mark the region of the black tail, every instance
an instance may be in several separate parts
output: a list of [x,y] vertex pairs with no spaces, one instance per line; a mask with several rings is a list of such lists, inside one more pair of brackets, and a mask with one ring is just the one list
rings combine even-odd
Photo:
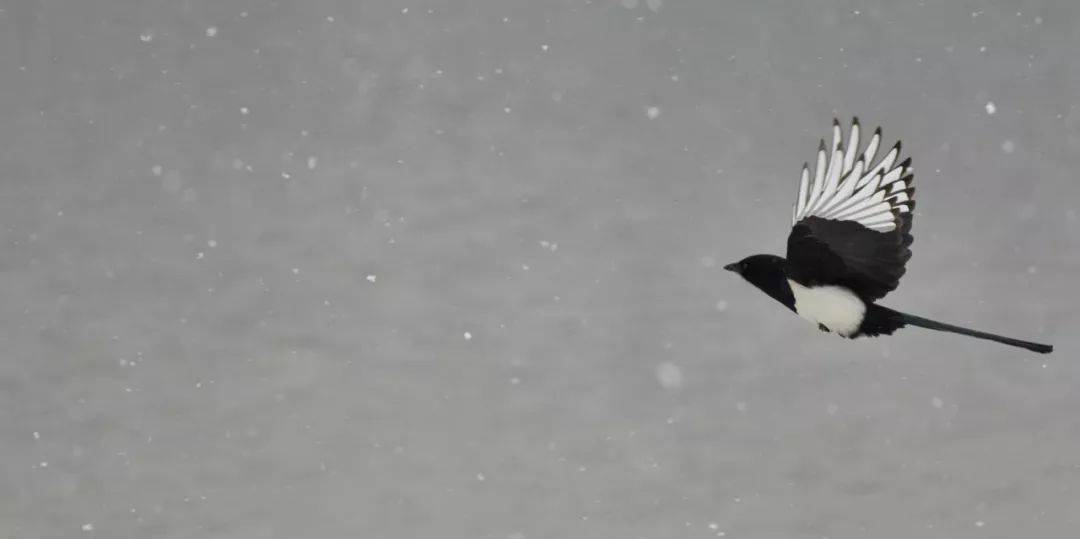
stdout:
[[1043,344],[1020,340],[944,323],[900,312],[877,305],[872,305],[864,322],[863,333],[870,335],[874,335],[882,333],[891,334],[895,329],[908,325],[926,328],[939,331],[950,332],[993,341],[1045,354],[1053,351],[1053,345]]

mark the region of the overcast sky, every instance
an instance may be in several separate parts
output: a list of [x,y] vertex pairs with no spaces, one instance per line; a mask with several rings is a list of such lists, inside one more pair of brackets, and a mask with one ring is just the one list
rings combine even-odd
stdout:
[[[721,2],[702,0],[253,1],[0,0],[0,537],[417,538],[890,538],[1067,537],[1080,527],[1080,374],[1076,277],[1080,268],[1080,32],[1080,4],[1073,1]],[[888,338],[847,341],[817,330],[720,267],[754,252],[783,254],[799,173],[836,117],[855,116],[903,145],[915,164],[917,193],[913,254],[901,286],[882,303],[915,314],[1057,346],[1050,356],[912,327]]]

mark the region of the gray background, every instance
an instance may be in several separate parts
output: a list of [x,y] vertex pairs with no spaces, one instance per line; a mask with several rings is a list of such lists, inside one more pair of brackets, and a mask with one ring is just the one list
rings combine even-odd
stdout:
[[[1076,356],[1080,126],[1080,8],[1075,1],[981,2],[441,1],[12,1],[0,6],[0,537],[677,538],[1073,537],[1080,522],[1080,368]],[[913,258],[901,288],[884,303],[917,314],[1056,344],[1051,356],[910,328],[890,338],[848,341],[821,333],[719,267],[753,252],[783,253],[798,173],[833,118],[853,115],[903,141],[915,160],[919,202]]]

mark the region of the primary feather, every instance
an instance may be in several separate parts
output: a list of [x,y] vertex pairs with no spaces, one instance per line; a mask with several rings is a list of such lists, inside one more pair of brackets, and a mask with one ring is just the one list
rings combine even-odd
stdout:
[[902,216],[913,211],[910,158],[894,166],[900,155],[901,145],[898,141],[879,161],[874,161],[881,139],[881,128],[876,129],[865,149],[859,153],[860,126],[856,117],[852,123],[849,138],[845,144],[839,122],[834,120],[832,142],[827,148],[823,139],[820,143],[813,174],[805,164],[800,179],[798,198],[793,208],[793,225],[809,217],[841,221],[854,221],[877,232],[891,232],[899,226]]

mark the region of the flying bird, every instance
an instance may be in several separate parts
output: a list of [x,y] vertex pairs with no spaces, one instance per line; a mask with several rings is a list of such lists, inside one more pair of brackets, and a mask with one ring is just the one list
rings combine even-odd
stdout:
[[865,147],[860,151],[860,124],[854,117],[848,139],[844,142],[840,123],[834,119],[831,146],[821,140],[813,169],[807,163],[803,166],[787,244],[787,258],[760,253],[725,266],[820,329],[847,338],[888,335],[905,326],[914,326],[985,339],[1042,353],[1052,352],[1052,346],[979,331],[900,312],[877,304],[878,300],[897,288],[911,254],[913,210],[915,206],[911,158],[901,160],[901,144],[898,140],[893,147],[879,155],[882,133],[880,127],[874,131]]

